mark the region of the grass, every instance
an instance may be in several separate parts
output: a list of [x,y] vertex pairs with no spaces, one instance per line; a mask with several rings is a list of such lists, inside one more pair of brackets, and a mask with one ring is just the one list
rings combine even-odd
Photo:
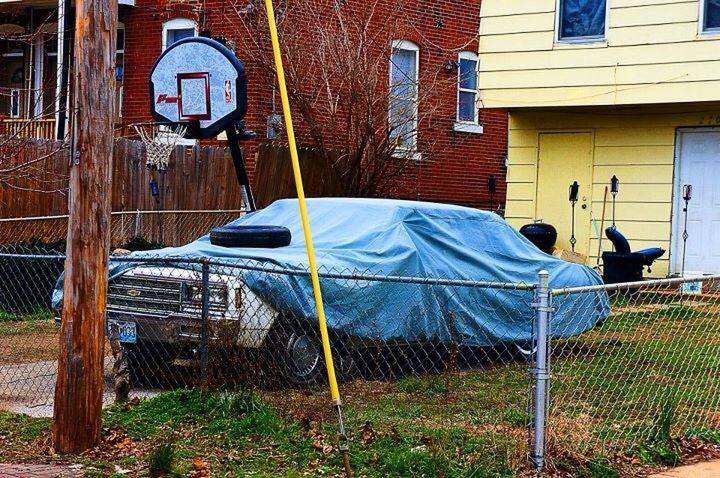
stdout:
[[54,314],[51,310],[42,308],[38,308],[28,313],[23,313],[9,312],[0,308],[0,324],[11,322],[35,322],[39,321],[50,320],[54,318]]
[[564,424],[554,438],[564,447],[572,447],[572,442],[582,438],[588,450],[603,450],[608,453],[624,452],[637,457],[644,463],[672,465],[678,463],[682,451],[677,448],[674,438],[697,426],[708,425],[715,430],[720,429],[720,418],[713,409],[720,392],[720,384],[712,377],[720,364],[720,315],[716,304],[701,297],[682,301],[679,296],[656,294],[632,299],[613,297],[613,315],[600,327],[569,341],[560,357],[554,360],[551,419]]

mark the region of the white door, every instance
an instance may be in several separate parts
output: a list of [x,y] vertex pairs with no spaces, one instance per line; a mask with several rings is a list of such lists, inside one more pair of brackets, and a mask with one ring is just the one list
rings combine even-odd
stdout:
[[685,220],[684,203],[682,196],[683,185],[692,184],[692,195],[687,214],[687,229],[688,237],[685,252],[685,272],[711,273],[715,274],[720,273],[720,128],[681,130],[678,135],[678,158],[676,170],[674,191],[672,257],[672,272],[679,274],[683,269],[683,236]]

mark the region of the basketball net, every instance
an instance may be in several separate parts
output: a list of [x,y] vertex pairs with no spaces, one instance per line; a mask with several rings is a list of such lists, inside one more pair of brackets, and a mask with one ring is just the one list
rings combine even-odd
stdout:
[[146,148],[146,165],[149,169],[163,172],[167,170],[170,157],[176,146],[179,140],[183,137],[187,130],[187,126],[181,124],[175,125],[172,129],[169,125],[153,123],[133,124],[134,129],[138,134]]

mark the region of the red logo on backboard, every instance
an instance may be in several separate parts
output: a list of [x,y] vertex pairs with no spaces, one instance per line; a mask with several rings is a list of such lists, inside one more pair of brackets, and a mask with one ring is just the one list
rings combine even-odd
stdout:
[[178,101],[178,97],[165,94],[159,94],[157,100],[156,99],[156,104],[166,103],[167,104],[176,104]]
[[225,102],[227,103],[231,103],[232,101],[232,96],[231,81],[229,80],[225,80],[224,83],[224,94]]

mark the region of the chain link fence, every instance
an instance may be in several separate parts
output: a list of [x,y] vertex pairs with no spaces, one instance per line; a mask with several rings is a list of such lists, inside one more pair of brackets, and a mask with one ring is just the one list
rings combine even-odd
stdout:
[[547,428],[547,465],[551,471],[572,471],[572,462],[585,461],[596,470],[607,473],[614,466],[629,476],[648,465],[676,466],[685,455],[715,456],[720,435],[720,275],[696,278],[680,278],[551,291],[553,310],[564,309],[577,316],[595,307],[593,294],[606,294],[610,313],[591,330],[579,336],[564,338],[563,326],[551,318],[549,356],[551,374]]
[[[213,228],[227,223],[241,216],[245,211],[239,210],[200,210],[150,211],[146,210],[128,211],[119,211],[111,213],[111,247],[135,250],[155,249],[166,246],[180,246],[189,243]],[[42,254],[50,252],[64,253],[68,221],[68,215],[0,219],[0,253],[19,253]]]
[[[384,440],[413,457],[395,474],[406,477],[451,468],[460,477],[479,469],[479,476],[518,476],[532,473],[533,464],[553,476],[633,476],[678,462],[720,441],[720,321],[720,275],[557,290],[539,278],[537,284],[509,284],[435,277],[385,276],[368,271],[320,269],[334,359],[351,439],[351,455],[393,470],[391,457],[363,456],[372,441]],[[207,390],[253,390],[261,400],[299,423],[334,422],[326,386],[325,367],[316,324],[308,270],[282,268],[267,262],[148,256],[112,257],[106,326],[105,398],[108,405],[116,399],[150,398],[164,391],[197,387]],[[54,391],[61,296],[58,281],[63,269],[63,255],[4,252],[0,253],[0,407],[33,415],[50,416]],[[321,452],[334,442],[326,433],[312,442]]]
[[[527,363],[532,350],[533,286],[429,277],[380,276],[369,271],[320,269],[336,370],[341,381],[340,387],[353,454],[373,440],[395,441],[417,464],[399,474],[403,477],[446,467],[458,470],[491,469],[508,474],[527,468],[531,380]],[[232,262],[203,258],[112,257],[106,322],[105,399],[108,405],[116,399],[149,398],[163,391],[199,386],[205,390],[253,390],[281,413],[299,421],[333,421],[333,411],[326,389],[325,368],[307,269],[284,269],[265,262]],[[59,273],[62,269],[63,256],[0,253],[0,270],[5,270],[8,263],[26,265],[15,287],[0,303],[5,315],[0,324],[0,401],[4,407],[24,413],[47,416],[52,413],[61,295],[50,272],[42,281],[27,268],[35,263]],[[25,291],[41,282],[47,293],[46,302],[29,308]],[[332,446],[333,439],[325,437],[322,446]]]

